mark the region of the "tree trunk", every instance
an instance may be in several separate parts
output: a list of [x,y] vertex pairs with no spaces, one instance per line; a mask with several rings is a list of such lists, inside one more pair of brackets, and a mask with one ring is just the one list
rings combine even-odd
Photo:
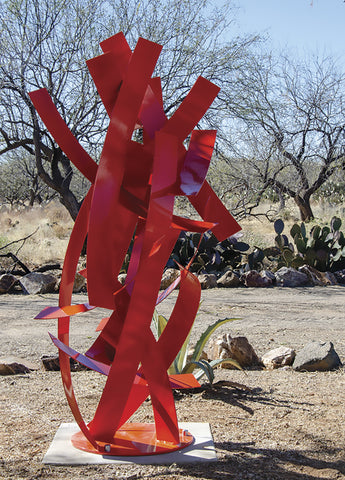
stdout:
[[75,196],[70,190],[67,190],[67,191],[60,193],[60,201],[61,203],[68,211],[73,220],[75,221],[79,211],[80,207],[80,205]]
[[277,192],[279,199],[279,211],[281,211],[285,208],[286,204],[284,196],[280,191],[277,191]]
[[294,200],[298,207],[299,208],[301,220],[304,222],[307,222],[313,219],[314,217],[311,207],[310,202],[310,198],[311,197],[307,196],[302,197],[298,195],[294,197]]

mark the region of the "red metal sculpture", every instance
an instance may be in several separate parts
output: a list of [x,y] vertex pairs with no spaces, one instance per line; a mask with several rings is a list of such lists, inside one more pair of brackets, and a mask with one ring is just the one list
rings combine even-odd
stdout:
[[[200,285],[196,277],[186,268],[180,267],[179,293],[166,328],[157,342],[149,328],[155,307],[173,288],[159,294],[161,278],[168,259],[181,230],[203,232],[211,229],[220,241],[239,231],[239,226],[217,197],[205,179],[215,142],[216,131],[193,130],[219,92],[217,86],[200,77],[172,117],[168,120],[164,113],[160,79],[151,78],[161,50],[160,45],[140,38],[134,52],[130,50],[123,34],[119,33],[101,43],[103,54],[86,62],[110,119],[99,165],[83,149],[62,119],[45,89],[32,92],[30,97],[41,118],[65,154],[92,184],[76,220],[65,257],[60,288],[59,307],[46,307],[37,318],[58,318],[58,338],[51,336],[59,351],[63,385],[68,402],[81,431],[71,439],[77,448],[105,455],[140,455],[167,452],[183,448],[193,442],[192,434],[179,429],[171,388],[189,388],[199,385],[192,375],[168,376],[167,371],[181,347],[193,323],[200,302]],[[88,425],[84,422],[75,397],[70,374],[69,357],[108,377],[93,419]],[[110,317],[101,322],[99,337],[84,355],[69,347],[69,324],[71,315],[90,310],[94,306],[112,310]],[[88,235],[86,272],[89,304],[71,305],[73,285],[79,257],[87,234]],[[175,195],[185,195],[204,220],[196,221],[173,215]],[[150,394],[155,424],[126,423]],[[125,285],[119,284],[118,275],[134,234],[134,242]],[[132,141],[133,131],[139,127],[143,132],[143,143]],[[190,135],[188,150],[183,143]]]

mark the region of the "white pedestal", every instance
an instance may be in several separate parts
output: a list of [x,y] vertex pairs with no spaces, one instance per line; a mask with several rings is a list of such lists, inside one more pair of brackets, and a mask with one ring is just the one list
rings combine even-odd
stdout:
[[188,430],[194,437],[195,441],[189,446],[181,450],[165,454],[127,457],[119,457],[96,454],[85,452],[74,447],[71,442],[71,436],[80,430],[76,423],[65,423],[61,424],[46,454],[43,459],[43,464],[56,465],[77,465],[100,464],[110,464],[114,463],[123,464],[167,464],[178,463],[176,464],[199,462],[211,462],[217,460],[216,454],[210,428],[208,423],[199,423],[181,422],[178,427]]

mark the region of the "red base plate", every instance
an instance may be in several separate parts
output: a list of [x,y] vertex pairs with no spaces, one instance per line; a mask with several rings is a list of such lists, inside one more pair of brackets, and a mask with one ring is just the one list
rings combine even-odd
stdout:
[[180,442],[177,444],[156,439],[156,434],[155,425],[146,423],[126,423],[116,433],[113,439],[112,443],[101,442],[97,441],[100,448],[99,451],[91,445],[82,432],[75,433],[71,439],[73,446],[81,450],[97,454],[115,456],[135,456],[150,455],[168,453],[182,449],[192,444],[194,438],[187,430],[179,429]]

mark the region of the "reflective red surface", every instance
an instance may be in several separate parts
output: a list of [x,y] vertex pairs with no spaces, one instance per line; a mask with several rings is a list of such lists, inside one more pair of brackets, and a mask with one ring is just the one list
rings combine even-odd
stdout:
[[[173,288],[159,294],[163,271],[181,230],[204,232],[211,229],[220,241],[239,231],[240,227],[220,201],[205,179],[215,143],[216,131],[194,130],[218,93],[218,87],[201,77],[169,120],[164,113],[160,80],[152,77],[162,46],[140,38],[132,53],[123,35],[119,33],[101,43],[103,54],[86,62],[109,117],[109,125],[98,165],[86,152],[71,133],[44,89],[32,92],[30,97],[41,118],[65,154],[92,184],[76,220],[65,257],[60,288],[59,307],[48,307],[36,318],[58,318],[58,338],[51,336],[59,351],[63,385],[68,402],[82,433],[73,437],[73,444],[79,448],[106,455],[139,455],[165,452],[183,448],[191,443],[192,437],[178,428],[172,388],[193,388],[199,384],[192,375],[168,376],[167,371],[188,335],[199,306],[201,289],[197,278],[186,268],[180,268],[179,293],[166,328],[158,340],[153,336],[150,326],[156,304],[163,300]],[[108,377],[93,419],[87,426],[81,415],[73,389],[69,364],[69,357]],[[69,317],[95,307],[110,309],[110,315],[98,326],[99,336],[84,355],[69,347]],[[71,305],[73,285],[78,261],[87,235],[87,268],[83,273],[87,278],[89,304]],[[173,215],[175,195],[185,195],[203,218],[199,222]],[[151,425],[126,423],[149,395],[151,399],[155,423]],[[125,286],[117,278],[134,235],[134,241]],[[133,142],[133,134],[137,128],[142,129],[143,143]],[[183,143],[190,134],[188,149]]]

